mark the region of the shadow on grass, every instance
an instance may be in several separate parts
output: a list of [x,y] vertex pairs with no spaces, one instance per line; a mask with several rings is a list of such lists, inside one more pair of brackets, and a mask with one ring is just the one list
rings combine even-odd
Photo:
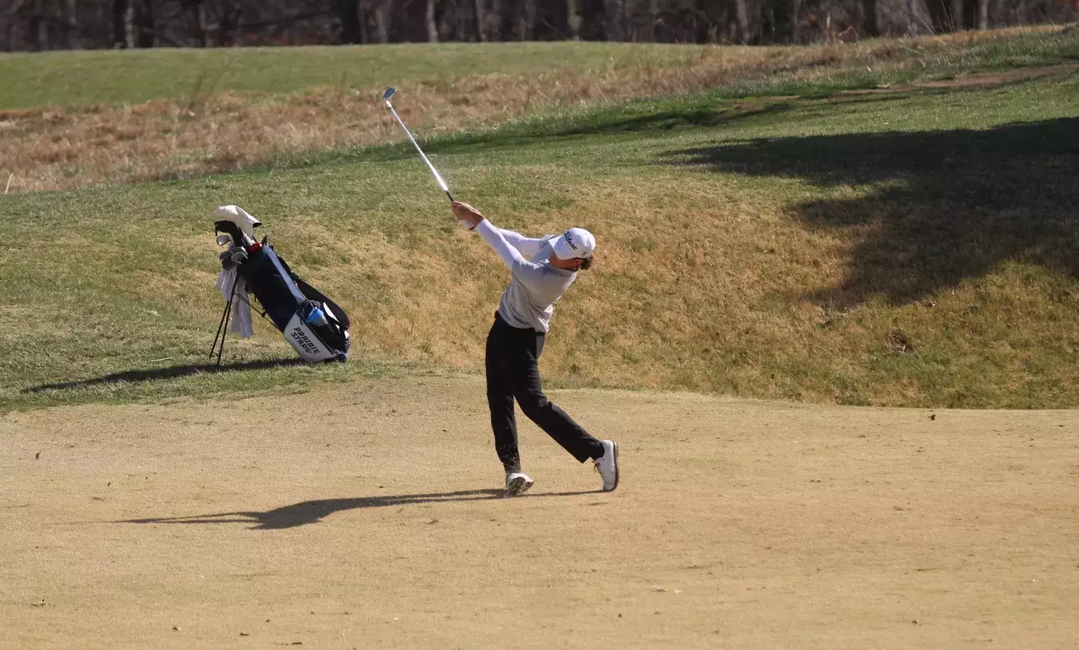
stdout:
[[[1079,276],[1079,118],[1060,118],[1034,122],[1009,124],[982,131],[965,130],[873,133],[761,139],[667,153],[665,160],[671,164],[698,166],[719,172],[800,179],[824,189],[822,198],[792,206],[794,212],[807,226],[833,230],[852,240],[847,275],[841,284],[811,296],[817,301],[842,308],[880,295],[893,304],[907,303],[989,273],[1007,260],[1033,264],[1074,277]],[[827,196],[831,188],[869,187],[868,193],[856,198]]]
[[[116,523],[151,524],[211,524],[238,523],[253,524],[252,529],[261,530],[272,530],[296,527],[316,523],[328,515],[345,510],[400,506],[416,504],[491,500],[504,498],[502,490],[486,489],[440,493],[331,499],[306,501],[266,511],[241,511],[179,517],[150,518],[123,520]],[[561,496],[575,496],[602,493],[600,490],[552,493],[533,493],[513,498],[535,498]]]
[[123,371],[99,377],[82,380],[42,384],[24,388],[21,393],[36,393],[49,391],[85,388],[101,385],[144,382],[162,379],[169,379],[195,375],[248,370],[253,370],[302,365],[306,363],[301,359],[294,358],[232,363],[217,365],[212,363],[184,365],[153,369]]
[[[657,135],[681,129],[735,127],[747,122],[758,126],[783,122],[795,111],[799,119],[815,116],[833,116],[839,111],[860,111],[868,106],[907,100],[913,95],[922,96],[981,91],[985,89],[913,88],[869,94],[839,94],[848,91],[837,88],[821,91],[805,91],[794,97],[765,95],[741,98],[705,98],[677,100],[636,101],[623,106],[573,116],[507,125],[492,131],[455,133],[420,141],[425,152],[443,154],[460,153],[537,145],[549,146],[555,141],[596,136],[615,137],[622,135]],[[416,155],[412,145],[407,142],[350,152],[357,160],[380,161],[407,159]],[[993,88],[1026,83],[1028,79],[991,84]]]
[[[806,106],[800,99],[785,101],[770,97],[750,100],[703,100],[689,104],[672,106],[666,110],[657,110],[648,104],[637,104],[579,116],[504,126],[491,131],[450,134],[419,141],[427,154],[447,154],[515,148],[535,145],[548,146],[557,141],[594,136],[615,136],[627,134],[658,134],[682,128],[704,128],[729,126],[746,121],[780,119],[783,114]],[[415,156],[415,149],[407,142],[390,145],[363,148],[330,154],[330,158],[311,156],[303,164],[320,164],[331,160],[339,162],[382,162],[409,159]],[[852,102],[874,102],[891,101],[892,97],[855,97]]]

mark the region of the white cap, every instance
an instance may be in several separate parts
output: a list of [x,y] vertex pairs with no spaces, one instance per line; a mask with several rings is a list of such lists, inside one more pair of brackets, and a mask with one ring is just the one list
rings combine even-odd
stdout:
[[595,237],[587,230],[575,227],[568,230],[554,242],[552,247],[555,254],[561,259],[565,260],[577,258],[590,258],[596,246]]

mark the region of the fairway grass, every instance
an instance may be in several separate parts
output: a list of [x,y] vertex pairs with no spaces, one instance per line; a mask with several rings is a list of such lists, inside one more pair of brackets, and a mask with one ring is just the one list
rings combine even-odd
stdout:
[[[457,197],[472,202],[502,226],[537,235],[582,225],[598,235],[598,260],[558,305],[542,367],[553,385],[676,389],[841,404],[976,407],[1071,407],[1079,403],[1074,357],[1079,345],[1079,290],[1074,273],[1079,137],[1079,75],[1068,69],[1035,79],[862,95],[727,99],[710,95],[636,102],[604,110],[534,118],[503,129],[447,136],[428,141],[432,157]],[[429,369],[481,370],[484,337],[507,274],[498,259],[476,236],[460,229],[415,153],[401,145],[319,155],[297,165],[174,182],[0,198],[0,273],[3,277],[0,406],[14,408],[87,401],[218,395],[321,380]],[[150,371],[203,364],[223,305],[213,288],[217,267],[210,211],[221,203],[237,203],[263,219],[266,232],[295,270],[344,306],[354,321],[353,361],[349,366],[268,368],[155,380]],[[227,361],[254,364],[294,356],[276,332],[259,322],[255,339],[226,345]]]
[[295,93],[323,87],[364,88],[419,84],[448,86],[465,78],[492,75],[516,77],[554,74],[571,70],[589,77],[612,72],[651,74],[699,65],[703,59],[729,59],[736,67],[748,60],[774,60],[790,65],[824,58],[825,64],[868,57],[884,49],[888,58],[913,60],[919,68],[954,66],[956,71],[989,66],[996,68],[1043,64],[1079,57],[1079,40],[1061,34],[1062,26],[1041,26],[909,39],[887,39],[803,47],[749,47],[586,42],[469,43],[183,49],[167,48],[120,50],[62,51],[35,53],[0,53],[0,88],[10,89],[0,95],[0,111],[41,107],[87,107],[99,104],[137,104],[157,99],[186,99],[219,91],[250,93]]
[[593,433],[619,441],[622,476],[616,492],[600,493],[600,478],[522,417],[522,461],[537,484],[523,498],[501,499],[502,469],[492,445],[481,377],[358,381],[302,395],[198,404],[87,406],[0,415],[0,489],[6,504],[0,511],[0,646],[5,648],[70,647],[92,650],[160,648],[585,648],[824,648],[839,650],[990,647],[1069,650],[1079,636],[1077,564],[1079,413],[1072,411],[928,411],[782,404],[685,394],[582,390],[552,392],[552,397]]
[[[420,137],[494,128],[523,118],[565,119],[566,114],[588,113],[628,100],[678,96],[706,92],[717,98],[824,95],[845,90],[876,90],[921,83],[977,83],[986,72],[1024,78],[1079,61],[1079,33],[1050,27],[911,39],[888,39],[798,47],[716,47],[573,43],[412,46],[265,50],[72,53],[0,58],[0,83],[19,90],[4,97],[24,108],[0,111],[0,185],[4,194],[179,178],[244,169],[253,165],[280,165],[327,151],[391,143],[403,137],[378,98],[387,85],[399,88],[396,103],[404,119]],[[84,58],[92,61],[89,71],[79,67]],[[116,96],[95,95],[112,88]]]
[[595,70],[619,67],[689,66],[704,46],[583,42],[578,43],[528,42],[477,44],[468,43],[184,49],[167,48],[0,54],[0,86],[19,90],[0,95],[0,110],[21,109],[43,106],[87,106],[95,104],[140,103],[156,99],[183,98],[216,91],[294,93],[321,87],[365,88],[418,83],[451,83],[458,78],[482,75],[512,75],[550,73],[569,68]]

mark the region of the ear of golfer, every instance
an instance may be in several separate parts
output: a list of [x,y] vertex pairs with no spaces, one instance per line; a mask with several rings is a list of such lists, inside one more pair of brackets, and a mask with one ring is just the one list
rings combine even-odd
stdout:
[[[595,239],[587,230],[572,227],[566,234],[557,237],[529,238],[515,232],[496,227],[477,210],[467,203],[455,201],[451,207],[456,218],[469,224],[470,228],[477,230],[484,239],[500,256],[516,277],[527,286],[540,279],[545,274],[542,262],[546,261],[551,266],[565,271],[574,272],[586,265],[586,260],[590,258],[595,248]],[[530,258],[540,252],[544,245],[553,241],[550,256],[545,260],[529,261],[526,256]]]

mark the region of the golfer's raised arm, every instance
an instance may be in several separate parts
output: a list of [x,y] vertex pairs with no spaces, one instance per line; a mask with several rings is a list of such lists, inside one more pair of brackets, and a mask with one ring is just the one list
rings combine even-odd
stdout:
[[526,237],[516,232],[496,227],[503,237],[510,245],[518,250],[522,255],[530,257],[536,254],[544,242],[542,238],[532,238]]
[[521,252],[507,241],[500,229],[496,227],[484,218],[476,225],[475,229],[483,238],[499,255],[511,271],[517,271],[523,266],[532,265],[524,257]]
[[[520,251],[508,242],[503,232],[508,232],[513,239],[529,240],[513,231],[504,231],[497,228],[474,207],[459,201],[453,201],[453,215],[473,227],[494,250],[510,270],[516,273],[522,269],[539,268],[522,256]],[[529,243],[521,242],[521,246],[529,246]]]

